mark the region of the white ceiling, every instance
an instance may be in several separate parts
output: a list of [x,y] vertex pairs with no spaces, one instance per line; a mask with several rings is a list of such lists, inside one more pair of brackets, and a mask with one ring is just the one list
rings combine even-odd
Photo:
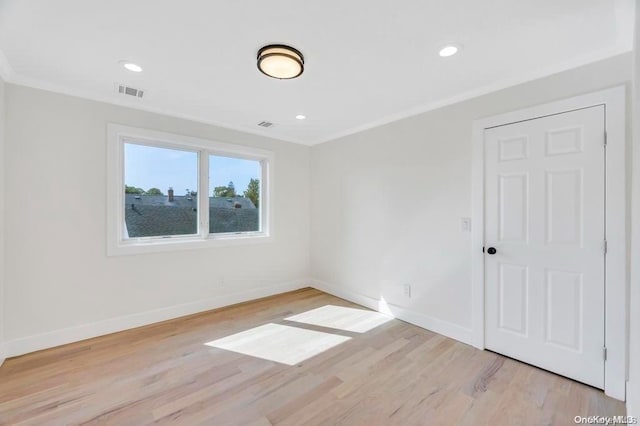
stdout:
[[[339,0],[308,1],[294,0],[55,0],[0,0],[0,61],[0,73],[10,82],[136,107],[311,145],[453,102],[631,50],[633,0]],[[256,69],[256,51],[269,43],[287,43],[304,52],[306,72],[297,80],[281,81],[264,76]],[[146,90],[143,100],[128,99],[113,92],[116,81]],[[464,45],[461,54],[445,59],[438,57],[439,48],[450,41]],[[140,64],[145,70],[138,75],[125,70],[117,62],[124,59]],[[256,124],[266,119],[276,125],[266,130]],[[306,114],[308,120],[295,120],[296,114]]]

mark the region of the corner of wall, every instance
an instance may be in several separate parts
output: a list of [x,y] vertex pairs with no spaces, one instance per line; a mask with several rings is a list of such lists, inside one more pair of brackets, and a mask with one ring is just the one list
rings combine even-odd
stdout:
[[417,326],[442,335],[466,344],[475,346],[473,330],[465,328],[457,324],[443,320],[395,305],[387,302],[382,299],[379,300],[330,283],[315,279],[311,279],[310,284],[313,288],[363,306],[373,310],[393,317]]
[[4,293],[5,273],[4,260],[5,256],[4,243],[4,225],[5,221],[4,216],[4,199],[5,195],[4,186],[4,172],[6,168],[4,164],[5,160],[4,154],[5,140],[5,117],[6,113],[5,108],[5,81],[0,77],[0,366],[4,361],[6,354],[4,340],[4,310],[5,300]]
[[640,117],[638,117],[640,109],[640,8],[636,4],[634,13],[635,19],[633,60],[632,103],[632,182],[631,186],[632,214],[631,220],[632,226],[631,249],[631,269],[629,299],[629,365],[626,400],[627,414],[631,416],[640,417],[640,263],[638,259],[640,254]]

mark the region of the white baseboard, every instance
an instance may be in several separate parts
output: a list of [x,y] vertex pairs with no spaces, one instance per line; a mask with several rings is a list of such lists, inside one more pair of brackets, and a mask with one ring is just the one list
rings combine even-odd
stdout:
[[628,381],[626,383],[626,411],[628,416],[633,416],[640,419],[640,393],[636,392],[638,387],[632,383]]
[[154,310],[71,327],[11,340],[4,342],[4,356],[11,357],[104,335],[130,329],[180,317],[223,307],[260,298],[308,287],[306,280],[299,280],[271,286],[267,286],[221,296],[210,299],[182,304]]
[[0,358],[17,356],[32,352],[138,327],[235,304],[299,289],[309,286],[368,308],[391,315],[399,319],[467,344],[473,345],[473,334],[471,330],[450,322],[419,313],[335,286],[319,280],[299,280],[272,286],[262,287],[205,300],[178,305],[57,330],[7,341],[0,345]]
[[473,346],[474,336],[472,330],[447,321],[442,320],[397,306],[392,304],[350,291],[328,283],[319,280],[311,279],[310,282],[311,286],[319,290],[364,306],[376,311],[391,315],[396,318],[418,326],[453,339]]

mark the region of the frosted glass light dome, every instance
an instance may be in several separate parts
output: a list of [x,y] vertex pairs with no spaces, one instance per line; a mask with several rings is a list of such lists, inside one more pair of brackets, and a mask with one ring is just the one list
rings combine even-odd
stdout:
[[280,79],[291,79],[300,76],[304,70],[304,59],[302,54],[297,50],[291,47],[283,45],[271,45],[263,47],[259,50],[257,58],[257,65],[259,70],[264,74],[270,77]]

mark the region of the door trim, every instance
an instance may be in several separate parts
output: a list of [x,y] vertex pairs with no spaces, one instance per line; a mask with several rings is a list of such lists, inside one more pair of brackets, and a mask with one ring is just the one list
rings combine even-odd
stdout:
[[628,285],[627,258],[626,171],[625,86],[618,86],[613,88],[473,121],[472,151],[472,224],[472,271],[472,325],[473,345],[480,349],[485,349],[485,312],[484,245],[484,133],[485,129],[599,105],[605,105],[605,127],[607,135],[605,198],[605,226],[608,245],[605,261],[605,344],[607,348],[607,358],[605,362],[605,394],[624,402],[627,371],[627,293]]

